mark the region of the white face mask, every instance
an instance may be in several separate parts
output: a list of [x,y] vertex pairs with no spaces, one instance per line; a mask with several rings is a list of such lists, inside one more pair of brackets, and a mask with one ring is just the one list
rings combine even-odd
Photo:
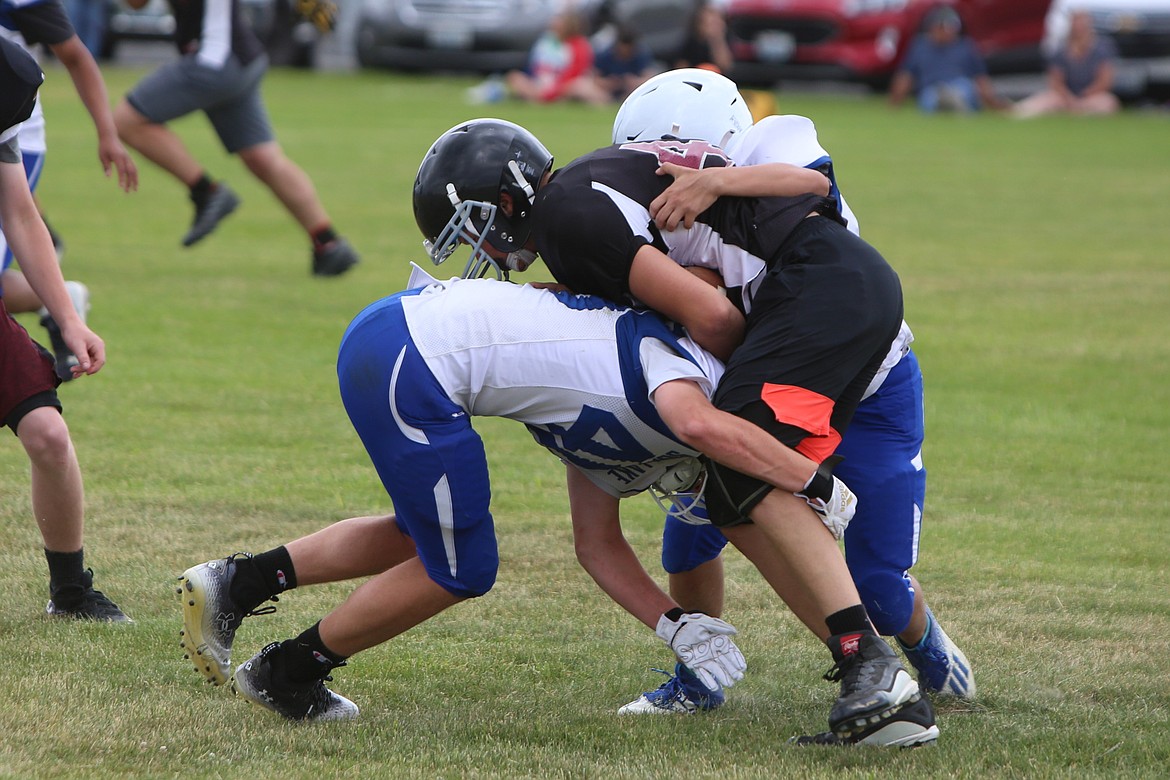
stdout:
[[521,249],[508,254],[504,261],[505,267],[510,271],[523,272],[536,260],[537,254],[531,250],[525,249]]

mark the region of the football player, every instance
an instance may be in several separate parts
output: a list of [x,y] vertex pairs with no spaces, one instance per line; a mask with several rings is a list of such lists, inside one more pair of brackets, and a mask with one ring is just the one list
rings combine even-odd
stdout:
[[[663,638],[683,665],[713,689],[739,680],[746,666],[726,623],[698,613],[684,613],[649,577],[620,532],[618,499],[656,486],[673,491],[695,480],[697,452],[673,435],[660,416],[679,385],[693,385],[704,398],[711,394],[723,367],[652,312],[636,312],[593,298],[480,278],[422,285],[377,302],[359,314],[344,335],[337,364],[343,402],[395,506],[395,516],[354,518],[256,556],[237,555],[192,567],[180,578],[184,612],[183,644],[198,671],[215,684],[229,679],[235,630],[266,600],[296,586],[373,575],[341,606],[296,638],[271,644],[234,672],[234,688],[240,695],[291,719],[328,720],[356,717],[356,705],[325,687],[323,679],[349,656],[387,640],[457,602],[482,595],[492,588],[499,562],[489,501],[489,479],[482,442],[469,423],[472,416],[499,416],[525,423],[537,440],[566,463],[575,539],[583,565],[610,596]],[[732,433],[766,459],[795,462],[794,473],[775,477],[783,490],[800,490],[818,465],[791,452],[761,431],[708,405],[697,416]],[[853,505],[846,486],[828,477],[831,501],[821,505],[831,523],[846,524]],[[762,568],[782,576],[784,561],[772,557]],[[748,527],[745,539],[761,532]],[[762,559],[769,548],[759,540]]]
[[[429,241],[432,259],[440,263],[462,240],[472,245],[471,269],[497,263],[510,270],[524,270],[538,251],[559,282],[576,291],[657,310],[684,326],[694,340],[729,363],[712,400],[731,417],[764,430],[792,451],[823,464],[807,485],[806,493],[822,496],[833,453],[859,401],[901,331],[902,301],[898,277],[877,251],[846,230],[825,181],[821,192],[787,197],[721,198],[690,228],[664,229],[655,224],[650,208],[671,181],[658,173],[667,162],[694,168],[730,165],[728,155],[709,142],[671,139],[633,142],[598,150],[551,174],[510,153],[537,142],[525,129],[498,120],[472,120],[443,133],[426,154],[415,184],[416,219]],[[828,677],[841,682],[840,694],[829,715],[830,730],[842,741],[908,745],[932,741],[938,734],[931,707],[889,646],[875,632],[834,539],[807,504],[781,490],[768,477],[782,461],[762,459],[725,430],[696,422],[687,404],[698,410],[707,399],[665,388],[672,398],[660,398],[662,416],[674,434],[710,458],[704,498],[712,521],[750,560],[758,549],[743,534],[754,522],[789,562],[784,580],[768,579],[798,617],[828,645],[836,664]],[[728,288],[725,295],[686,267],[718,272]],[[481,153],[485,147],[504,148],[499,156]]]
[[[846,560],[871,619],[881,635],[895,636],[926,690],[973,699],[976,686],[968,659],[940,626],[926,602],[921,586],[908,570],[916,563],[927,478],[920,451],[924,439],[922,377],[906,323],[863,398],[837,452],[845,458],[834,470],[860,498],[857,512],[844,536]],[[633,93],[619,109],[613,129],[613,143],[654,140],[667,135],[718,142],[741,167],[696,169],[667,164],[662,172],[676,179],[652,207],[657,225],[668,228],[681,222],[690,225],[720,194],[751,194],[726,175],[731,172],[760,176],[755,193],[784,195],[791,165],[822,172],[849,230],[858,234],[857,220],[839,190],[831,158],[819,143],[813,122],[802,116],[771,116],[754,123],[733,81],[705,70],[682,69],[658,75]],[[715,527],[690,525],[667,516],[662,561],[669,574],[671,595],[682,604],[709,614],[722,615],[721,567],[716,559],[725,542]],[[623,708],[624,712],[695,711],[680,704],[680,698],[708,705],[722,700],[718,693],[699,690],[682,669],[678,675]]]
[[[45,611],[53,617],[125,623],[130,619],[102,592],[93,588],[93,572],[84,565],[84,488],[79,464],[56,390],[61,380],[50,357],[7,312],[0,296],[0,423],[15,432],[30,461],[32,506],[41,534],[49,571],[49,601]],[[96,373],[105,363],[105,345],[74,310],[58,265],[52,241],[33,201],[17,141],[18,125],[30,116],[44,74],[25,50],[6,39],[0,37],[0,219],[15,250],[23,261],[28,283],[58,323],[64,342],[78,359],[72,370],[75,375]]]

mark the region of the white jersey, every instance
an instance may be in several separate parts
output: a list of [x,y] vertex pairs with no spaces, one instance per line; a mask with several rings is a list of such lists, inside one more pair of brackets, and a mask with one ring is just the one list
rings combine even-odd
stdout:
[[666,473],[699,454],[672,436],[651,403],[653,393],[662,383],[680,378],[696,382],[710,397],[722,373],[722,365],[688,338],[673,331],[659,315],[622,308],[600,298],[559,293],[492,280],[451,280],[427,286],[420,294],[402,299],[403,311],[414,344],[450,400],[473,416],[499,416],[525,423],[538,442],[580,470],[608,494],[622,498],[646,490]]
[[[797,115],[777,115],[765,118],[754,124],[743,133],[733,137],[733,145],[729,152],[737,165],[747,166],[771,163],[786,163],[808,168],[827,166],[834,196],[838,203],[840,212],[848,221],[848,229],[860,236],[857,220],[838,187],[829,154],[819,143],[814,123],[808,118]],[[889,372],[908,352],[914,337],[907,323],[903,321],[900,330],[879,370],[864,393],[863,398],[871,396],[881,386]]]
[[764,118],[750,126],[746,131],[733,137],[728,152],[737,165],[744,166],[773,163],[785,163],[806,168],[819,169],[826,165],[833,190],[830,194],[837,200],[840,214],[848,220],[848,230],[860,236],[856,218],[837,186],[830,155],[819,143],[814,123],[806,117],[795,115],[775,115]]

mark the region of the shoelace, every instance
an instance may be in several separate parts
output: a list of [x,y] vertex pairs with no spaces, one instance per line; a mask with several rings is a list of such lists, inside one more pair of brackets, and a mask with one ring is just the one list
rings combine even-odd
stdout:
[[120,608],[101,591],[94,589],[89,589],[83,597],[83,604],[88,603],[96,607],[100,608],[103,613],[108,614],[120,613]]

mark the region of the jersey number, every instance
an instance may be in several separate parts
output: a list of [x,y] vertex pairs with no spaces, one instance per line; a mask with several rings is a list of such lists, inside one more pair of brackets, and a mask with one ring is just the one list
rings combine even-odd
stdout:
[[529,426],[538,442],[546,447],[562,454],[565,459],[582,468],[593,469],[610,467],[614,463],[640,462],[651,458],[651,453],[626,430],[615,415],[609,412],[585,405],[575,422],[567,429],[559,425]]

